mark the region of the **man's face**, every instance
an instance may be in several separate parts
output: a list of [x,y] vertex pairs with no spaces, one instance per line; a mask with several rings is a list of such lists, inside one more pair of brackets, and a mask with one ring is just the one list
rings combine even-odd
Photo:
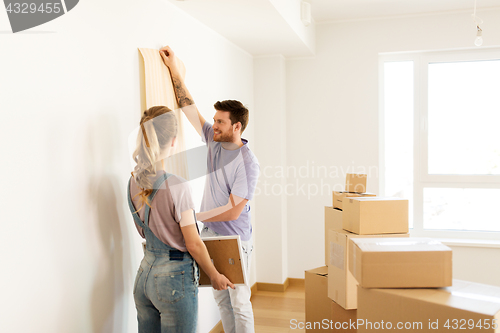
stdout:
[[225,111],[220,111],[216,110],[216,113],[214,117],[214,122],[213,126],[214,134],[213,140],[217,142],[233,142],[234,135],[235,135],[233,131],[234,127],[231,123],[231,121],[229,117],[230,113]]

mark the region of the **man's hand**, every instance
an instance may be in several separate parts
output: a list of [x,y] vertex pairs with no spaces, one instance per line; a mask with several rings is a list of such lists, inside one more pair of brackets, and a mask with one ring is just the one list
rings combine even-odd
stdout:
[[160,49],[160,54],[164,63],[170,70],[172,74],[172,75],[177,74],[179,73],[179,69],[177,57],[175,55],[173,51],[168,45]]
[[202,134],[202,130],[205,120],[201,115],[196,106],[193,99],[186,86],[180,71],[183,66],[180,66],[180,61],[169,46],[166,46],[160,49],[160,55],[165,65],[169,68],[173,86],[178,104],[182,109],[189,121],[193,126],[200,136]]

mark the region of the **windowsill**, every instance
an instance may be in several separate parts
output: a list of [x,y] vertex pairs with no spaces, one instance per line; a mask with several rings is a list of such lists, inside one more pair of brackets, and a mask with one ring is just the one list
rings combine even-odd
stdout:
[[442,238],[434,238],[439,241],[445,245],[451,246],[466,247],[492,248],[499,248],[500,250],[500,241],[494,240],[489,240],[467,239],[462,239]]

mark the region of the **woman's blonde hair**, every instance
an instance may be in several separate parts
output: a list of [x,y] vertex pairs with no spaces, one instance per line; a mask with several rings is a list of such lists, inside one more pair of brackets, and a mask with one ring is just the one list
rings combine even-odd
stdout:
[[138,211],[146,204],[151,207],[147,197],[153,192],[153,178],[157,175],[156,163],[163,152],[177,135],[177,121],[174,112],[165,106],[154,106],[145,111],[142,116],[140,122],[141,129],[139,130],[136,149],[134,150],[132,158],[137,163],[132,174],[137,184],[141,188],[141,192],[134,196],[134,198],[139,194],[141,205]]

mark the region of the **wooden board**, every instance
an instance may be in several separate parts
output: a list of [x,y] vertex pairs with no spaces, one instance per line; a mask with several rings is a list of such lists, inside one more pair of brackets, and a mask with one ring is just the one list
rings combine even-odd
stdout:
[[[228,236],[208,237],[202,239],[204,242],[214,265],[219,272],[224,275],[235,285],[247,285],[247,279],[245,270],[243,269],[244,265],[244,261],[240,244],[240,239],[238,235],[234,236]],[[210,279],[200,267],[200,287],[211,286]]]

